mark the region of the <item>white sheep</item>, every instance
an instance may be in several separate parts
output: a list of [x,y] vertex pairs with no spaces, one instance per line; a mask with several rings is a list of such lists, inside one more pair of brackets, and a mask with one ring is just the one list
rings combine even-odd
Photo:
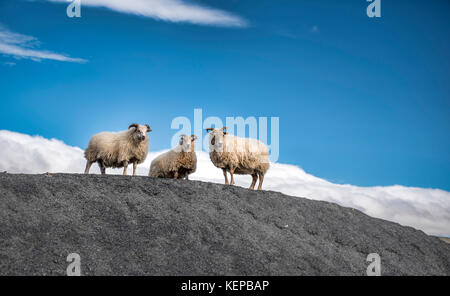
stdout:
[[179,144],[174,148],[160,155],[152,161],[149,173],[150,177],[180,179],[184,178],[188,179],[189,174],[194,173],[197,165],[197,159],[195,151],[195,140],[198,138],[194,135],[188,136],[182,134]]
[[141,125],[133,123],[128,128],[128,130],[120,132],[101,132],[91,137],[89,144],[84,154],[87,161],[85,172],[85,174],[88,174],[91,166],[94,162],[97,162],[100,168],[102,174],[105,174],[107,167],[119,168],[124,167],[123,175],[127,175],[128,164],[133,162],[133,176],[136,175],[137,164],[143,163],[147,156],[149,147],[149,139],[148,132],[152,131],[149,125]]
[[225,184],[229,184],[228,181],[227,172],[229,172],[231,176],[231,180],[230,184],[234,185],[234,174],[250,174],[252,177],[252,182],[249,189],[254,189],[256,183],[259,176],[259,181],[258,190],[261,190],[265,174],[269,168],[269,154],[267,146],[257,139],[242,138],[227,134],[225,126],[221,129],[208,128],[206,130],[209,134],[210,158],[213,164],[217,167],[222,169],[225,179]]

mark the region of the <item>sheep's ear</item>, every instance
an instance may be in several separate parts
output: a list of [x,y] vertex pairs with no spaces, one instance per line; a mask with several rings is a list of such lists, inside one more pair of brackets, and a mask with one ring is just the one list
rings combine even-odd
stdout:
[[133,127],[137,129],[138,128],[138,124],[134,123],[133,123],[127,128],[129,129]]
[[144,125],[147,127],[147,132],[151,132],[152,130],[148,124]]
[[197,140],[197,136],[193,134],[191,136],[192,141],[193,141]]

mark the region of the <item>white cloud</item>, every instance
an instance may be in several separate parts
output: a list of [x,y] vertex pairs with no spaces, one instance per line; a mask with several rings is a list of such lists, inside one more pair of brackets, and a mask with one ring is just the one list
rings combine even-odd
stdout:
[[[403,225],[411,226],[433,235],[450,235],[450,192],[437,189],[428,189],[399,186],[373,187],[363,187],[335,184],[308,174],[299,167],[285,164],[272,163],[264,181],[264,189],[277,191],[290,195],[333,202],[348,207],[356,208],[371,216],[397,222]],[[38,136],[33,136],[2,130],[0,130],[0,145],[2,152],[0,159],[0,171],[7,171],[11,173],[42,173],[49,172],[80,173],[84,171],[85,162],[81,148],[69,146],[58,140],[54,139],[49,140]],[[213,166],[206,152],[197,152],[198,162],[197,172],[191,175],[191,179],[219,183],[223,183],[223,176],[221,171]],[[145,162],[138,167],[138,175],[147,176],[151,161],[163,151],[150,152]],[[237,186],[249,187],[251,176],[236,176]],[[120,174],[122,170],[116,169],[108,169],[106,173]],[[100,173],[96,164],[91,169],[91,173]]]
[[4,62],[3,64],[7,66],[8,66],[12,67],[16,65],[16,63],[14,62]]
[[[102,7],[110,9],[118,12],[137,15],[157,19],[173,22],[186,22],[203,25],[209,25],[233,27],[243,27],[248,24],[244,19],[231,13],[221,10],[198,5],[180,0],[81,0],[81,10],[85,6]],[[53,2],[60,2],[67,3],[67,0],[47,0]]]
[[40,43],[35,37],[23,35],[18,33],[12,32],[0,25],[0,53],[12,56],[19,59],[22,58],[30,59],[35,61],[39,61],[43,59],[48,59],[60,61],[73,62],[77,62],[79,63],[86,62],[86,60],[78,58],[72,58],[68,56],[44,50],[39,49]]

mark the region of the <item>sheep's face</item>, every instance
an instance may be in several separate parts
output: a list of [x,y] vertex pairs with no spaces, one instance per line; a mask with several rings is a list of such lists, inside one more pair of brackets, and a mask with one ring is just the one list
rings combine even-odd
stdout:
[[221,128],[223,129],[214,129],[210,128],[206,130],[209,131],[209,135],[210,151],[215,151],[222,152],[223,150],[224,139],[226,134],[226,127]]
[[136,141],[140,142],[145,140],[148,139],[148,133],[152,131],[149,125],[148,124],[144,125],[136,124],[132,124],[129,126],[129,130],[130,128],[134,128],[133,137]]
[[194,135],[189,136],[183,135],[181,135],[179,144],[181,147],[182,151],[186,152],[190,152],[195,150],[195,140],[198,138]]

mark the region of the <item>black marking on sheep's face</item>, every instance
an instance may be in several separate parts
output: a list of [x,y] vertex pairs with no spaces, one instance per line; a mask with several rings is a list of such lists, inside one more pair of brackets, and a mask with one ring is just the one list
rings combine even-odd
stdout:
[[145,125],[133,125],[134,130],[133,135],[133,136],[136,140],[137,141],[145,141],[148,135],[149,126]]
[[134,133],[134,137],[139,141],[141,141],[145,140],[146,136],[143,132],[137,129]]
[[181,147],[182,151],[187,152],[192,152],[195,148],[195,143],[194,143],[197,138],[195,135],[188,136],[186,135],[181,135],[180,138],[179,144]]
[[138,139],[142,141],[145,140],[146,136],[146,135],[139,131],[138,134]]
[[223,148],[225,140],[223,131],[221,130],[214,130],[209,134],[210,140],[210,152],[214,152],[212,151],[219,152],[223,152]]

